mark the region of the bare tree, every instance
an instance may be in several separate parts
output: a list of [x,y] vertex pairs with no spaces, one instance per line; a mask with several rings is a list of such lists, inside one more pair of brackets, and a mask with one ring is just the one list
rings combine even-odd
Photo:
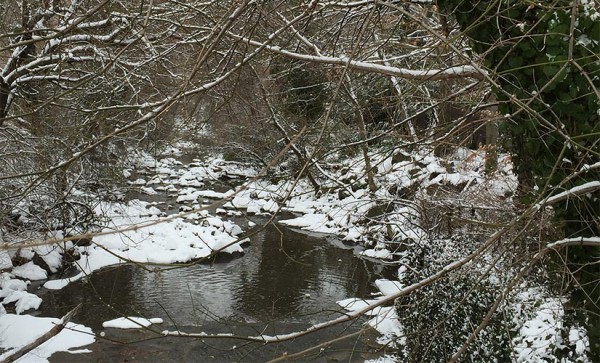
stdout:
[[[24,199],[55,194],[47,211],[74,205],[65,196],[133,145],[150,145],[179,128],[196,129],[204,122],[221,138],[238,137],[224,146],[230,150],[242,150],[271,170],[280,160],[297,162],[290,179],[306,178],[319,194],[340,188],[339,197],[367,186],[374,206],[364,213],[362,223],[378,233],[369,243],[381,243],[403,257],[403,263],[413,266],[399,291],[344,316],[284,335],[226,336],[261,344],[288,340],[356,319],[382,305],[395,305],[404,326],[404,348],[398,350],[408,360],[455,361],[463,359],[513,359],[514,327],[506,321],[520,285],[540,281],[559,296],[575,296],[572,301],[590,312],[578,322],[598,321],[599,195],[598,109],[600,104],[598,77],[598,5],[593,1],[474,2],[470,1],[189,1],[124,2],[103,0],[88,2],[23,0],[6,6],[0,41],[0,136],[2,140],[2,201],[11,209]],[[509,153],[504,160],[515,159],[522,192],[493,195],[483,180],[433,183],[457,167],[453,155],[468,152],[465,160],[483,155],[490,160],[488,176],[509,171],[496,169],[498,150]],[[375,177],[386,163],[413,162],[415,169],[429,167],[417,154],[425,148],[446,165],[431,165],[432,173],[409,172],[407,186],[380,190]],[[333,176],[341,155],[359,151],[364,173],[355,179]],[[164,336],[221,338],[225,335],[166,331]],[[498,122],[507,143],[498,146],[494,129]],[[553,209],[561,228],[554,228],[546,221]],[[573,359],[572,346],[552,351]],[[564,275],[569,283],[557,287],[551,280]],[[597,326],[586,326],[591,339],[597,334]],[[592,346],[592,358],[598,357],[598,346]]]

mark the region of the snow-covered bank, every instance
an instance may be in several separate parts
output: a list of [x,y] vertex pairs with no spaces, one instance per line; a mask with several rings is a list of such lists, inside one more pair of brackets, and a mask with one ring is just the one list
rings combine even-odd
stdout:
[[[377,341],[379,344],[397,347],[404,344],[405,340],[402,329],[396,310],[394,306],[380,306],[368,312],[370,318],[367,323],[381,334]],[[384,298],[399,292],[404,286],[398,281],[393,281],[380,279],[374,282],[382,295],[381,297],[367,300],[354,298],[345,299],[337,302],[341,307],[350,312],[355,312],[375,303]]]
[[[93,242],[81,247],[72,241],[56,244],[20,249],[17,253],[19,258],[29,261],[13,268],[9,255],[6,266],[12,270],[4,279],[15,277],[30,280],[46,279],[49,272],[56,272],[62,267],[66,253],[76,259],[74,263],[79,271],[74,277],[47,281],[43,287],[50,289],[59,289],[104,267],[128,262],[158,264],[184,263],[204,258],[218,252],[226,254],[244,253],[241,244],[248,240],[237,241],[242,229],[234,223],[200,208],[200,198],[222,198],[234,192],[221,193],[205,188],[206,184],[222,178],[244,178],[257,174],[254,169],[225,161],[219,158],[213,158],[204,163],[197,160],[186,166],[172,158],[156,160],[147,154],[142,153],[135,158],[131,167],[125,170],[124,175],[132,180],[129,184],[150,195],[158,194],[157,190],[166,194],[165,198],[175,198],[174,202],[182,205],[180,209],[188,210],[197,209],[196,213],[186,213],[179,217],[168,216],[158,207],[168,207],[168,204],[152,203],[135,199],[127,202],[97,202],[94,212],[104,223],[99,235],[93,237]],[[20,312],[40,305],[26,294],[25,287],[19,285],[18,289],[4,289],[5,303],[16,302]],[[65,233],[59,230],[50,232],[49,237],[61,239]],[[47,271],[34,263],[35,258],[42,261]],[[140,175],[149,175],[148,180],[134,176],[133,171]]]
[[[31,343],[41,336],[49,331],[57,324],[61,322],[60,319],[50,318],[41,318],[25,315],[4,314],[0,316],[0,348],[9,349],[0,356],[0,360],[4,360],[15,351],[26,345]],[[80,324],[68,323],[64,329],[57,335],[39,346],[17,361],[24,363],[41,363],[48,362],[48,358],[55,352],[64,351],[74,354],[88,353],[90,351],[86,349],[72,349],[89,345],[95,341],[95,336],[91,329]]]
[[[239,240],[238,235],[243,231],[238,225],[221,217],[212,215],[205,210],[170,217],[156,205],[169,207],[165,204],[135,200],[126,202],[116,201],[104,201],[97,203],[94,212],[100,220],[104,221],[100,230],[94,231],[93,241],[84,243],[70,241],[21,249],[4,254],[6,258],[3,267],[9,271],[2,273],[0,280],[0,298],[3,298],[0,314],[0,330],[12,336],[2,341],[7,348],[23,346],[50,329],[57,319],[43,319],[7,314],[2,305],[14,305],[14,311],[19,314],[38,309],[43,302],[37,295],[26,291],[30,280],[44,280],[64,267],[66,259],[70,259],[78,271],[73,277],[49,280],[42,285],[47,289],[61,289],[71,282],[81,279],[102,268],[125,263],[138,263],[163,265],[190,262],[216,254],[243,254],[242,245],[247,239]],[[217,178],[244,178],[255,173],[253,169],[225,162],[221,159],[212,159],[207,165],[196,162],[183,168],[176,168],[180,163],[170,157],[158,162],[145,154],[135,160],[138,175],[149,174],[148,180],[137,177],[129,183],[145,194],[155,195],[161,192],[173,197],[175,203],[191,205],[188,209],[199,209],[201,201],[197,198],[220,198],[226,195],[209,189],[198,190]],[[95,337],[90,329],[70,323],[62,333],[26,356],[27,361],[43,361],[53,353],[93,342]],[[137,327],[162,322],[161,319],[142,320],[132,317],[128,322],[135,321]],[[26,339],[16,325],[26,323],[33,327]],[[48,233],[45,237],[61,239],[66,233],[60,229]],[[121,320],[106,322],[109,327],[131,328]],[[88,339],[82,339],[77,335],[67,335],[70,329],[80,329],[87,335]],[[133,178],[132,169],[127,169],[123,175]],[[120,195],[121,200],[124,193],[117,190],[113,195]],[[17,259],[21,265],[13,266],[13,259]],[[65,343],[65,339],[71,341],[70,345]]]
[[[243,231],[238,225],[210,215],[207,211],[190,214],[185,217],[161,221],[162,212],[147,202],[136,200],[126,203],[102,203],[97,208],[97,212],[109,218],[109,224],[102,232],[116,231],[115,233],[95,237],[93,245],[88,247],[78,247],[82,257],[76,263],[80,271],[75,277],[48,281],[43,286],[49,289],[58,289],[73,281],[80,279],[99,269],[112,265],[130,262],[156,264],[184,263],[207,257],[217,252],[228,253],[244,253],[237,236]],[[142,225],[148,225],[141,228],[125,229]]]
[[485,173],[485,151],[461,149],[446,159],[435,157],[431,150],[423,149],[409,155],[401,151],[390,152],[372,155],[372,161],[376,169],[374,179],[378,187],[375,192],[370,192],[364,180],[364,162],[360,157],[350,158],[331,164],[329,178],[323,180],[321,190],[315,191],[306,180],[272,183],[266,180],[259,180],[238,187],[237,193],[225,207],[244,210],[248,213],[271,213],[281,210],[296,213],[296,218],[285,220],[279,223],[315,232],[335,234],[347,241],[366,245],[365,256],[385,260],[400,260],[409,245],[432,238],[423,222],[424,206],[421,202],[431,203],[433,207],[459,206],[472,209],[478,214],[490,208],[510,210],[512,205],[511,197],[516,189],[517,183],[509,157],[503,154],[499,157],[497,170],[491,175]]
[[[396,262],[402,271],[411,271],[412,280],[423,273],[420,263],[432,263],[441,269],[447,263],[463,257],[494,232],[494,223],[500,225],[514,217],[512,197],[518,187],[509,156],[499,154],[494,171],[487,169],[488,161],[485,149],[473,150],[460,149],[454,154],[444,158],[434,156],[432,152],[424,149],[410,155],[400,151],[372,156],[372,163],[378,166],[374,178],[378,188],[370,193],[364,180],[364,164],[360,158],[346,159],[328,170],[329,180],[322,180],[322,189],[316,192],[306,180],[271,182],[264,180],[253,181],[239,188],[225,208],[241,210],[249,214],[272,213],[280,210],[294,213],[298,216],[279,223],[309,231],[334,234],[346,241],[360,243],[366,247],[362,256]],[[533,301],[529,301],[535,308],[519,309],[522,299],[509,298],[500,310],[513,320],[514,325],[507,327],[513,347],[512,353],[489,340],[481,354],[492,354],[498,348],[518,361],[539,361],[556,355],[559,349],[563,349],[564,361],[586,361],[587,339],[585,329],[575,325],[566,325],[563,299],[554,296],[547,290],[540,290]],[[403,314],[393,305],[371,310],[369,323],[384,334],[380,343],[402,345],[406,344],[405,330],[397,314]],[[503,262],[493,262],[493,255],[484,255],[478,259],[476,272],[491,268],[495,271],[489,278],[491,285],[478,292],[486,302],[479,302],[479,307],[491,303],[502,288],[500,282],[517,273],[508,266],[500,267]],[[377,302],[378,298],[367,300],[350,298],[339,302],[346,310],[355,311]],[[380,289],[385,296],[402,287],[404,272],[399,274],[399,281],[381,282]],[[466,279],[460,293],[477,300],[476,295],[469,295],[479,282]],[[517,296],[530,293],[530,289],[525,284],[514,291]],[[446,308],[448,312],[456,308],[449,304]],[[424,310],[410,314],[429,314]],[[442,319],[446,312],[435,313]],[[437,298],[461,298],[448,295]],[[459,339],[461,345],[468,335]],[[469,324],[479,324],[480,320],[475,320]],[[459,273],[450,279],[461,278]],[[486,328],[483,334],[490,334]],[[439,324],[432,319],[431,324]]]

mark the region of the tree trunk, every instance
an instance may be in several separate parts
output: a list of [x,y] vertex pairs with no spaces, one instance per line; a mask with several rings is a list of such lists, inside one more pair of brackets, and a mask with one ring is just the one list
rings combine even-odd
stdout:
[[360,145],[362,151],[365,164],[365,171],[367,184],[370,192],[374,192],[378,190],[374,180],[374,174],[369,155],[368,150],[368,146],[367,139],[368,137],[365,124],[364,117],[361,107],[355,94],[351,87],[350,80],[349,76],[346,73],[346,78],[348,82],[348,86],[345,88],[354,105],[360,136],[362,142]]
[[2,126],[8,113],[8,99],[10,91],[9,87],[1,77],[0,78],[0,127]]

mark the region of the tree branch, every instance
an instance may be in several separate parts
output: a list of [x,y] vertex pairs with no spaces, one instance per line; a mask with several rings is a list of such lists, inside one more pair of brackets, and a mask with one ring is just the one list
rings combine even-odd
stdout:
[[556,241],[552,243],[547,244],[547,249],[558,249],[563,247],[574,246],[600,246],[600,237],[574,237],[572,238],[568,238]]
[[290,58],[308,62],[335,65],[347,67],[351,69],[365,72],[382,74],[407,79],[436,81],[436,80],[459,79],[470,78],[483,79],[485,75],[473,67],[468,65],[455,66],[444,69],[414,70],[365,62],[351,59],[347,57],[334,57],[303,54],[282,49],[277,46],[273,46],[231,33],[227,34],[236,39],[257,47],[262,47],[271,52]]

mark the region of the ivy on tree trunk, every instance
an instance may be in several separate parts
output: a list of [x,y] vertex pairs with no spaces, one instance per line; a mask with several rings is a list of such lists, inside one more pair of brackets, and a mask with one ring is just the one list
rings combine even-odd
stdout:
[[[600,13],[595,2],[586,0],[576,1],[565,0],[545,1],[502,0],[492,1],[438,0],[438,5],[443,12],[453,15],[463,32],[471,42],[473,52],[481,56],[498,86],[495,92],[501,104],[500,111],[508,116],[503,131],[509,137],[524,203],[533,200],[540,192],[556,194],[593,181],[600,181],[600,56]],[[600,190],[594,192],[571,197],[555,205],[555,211],[566,237],[600,236]],[[600,296],[597,279],[600,274],[597,259],[600,255],[598,247],[575,247],[568,252],[567,257],[582,289],[573,294],[576,299],[599,301]],[[588,332],[592,346],[592,355],[596,358],[600,357],[600,346],[594,344],[600,336],[600,328],[596,314],[595,323],[588,321]]]

